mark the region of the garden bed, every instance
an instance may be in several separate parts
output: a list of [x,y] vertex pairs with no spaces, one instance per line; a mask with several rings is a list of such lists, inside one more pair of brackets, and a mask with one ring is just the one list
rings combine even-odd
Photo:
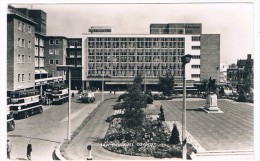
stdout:
[[[182,147],[181,143],[177,144],[170,144],[169,142],[171,135],[168,130],[168,129],[162,122],[158,120],[154,120],[150,118],[146,118],[143,125],[141,129],[137,130],[123,128],[121,124],[123,118],[117,117],[119,118],[114,118],[110,121],[110,125],[104,140],[102,146],[106,149],[113,152],[127,155],[140,156],[148,157],[165,158],[182,158]],[[188,159],[191,153],[196,151],[191,144],[187,144],[188,155],[187,157]]]

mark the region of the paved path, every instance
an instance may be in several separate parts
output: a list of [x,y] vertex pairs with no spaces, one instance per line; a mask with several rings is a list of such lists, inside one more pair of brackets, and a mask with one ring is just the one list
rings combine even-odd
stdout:
[[[201,107],[205,105],[205,100],[191,100],[187,99],[187,129],[191,134],[202,146],[206,151],[225,150],[253,150],[254,140],[254,109],[253,105],[228,101],[226,100],[218,100],[218,106],[224,113],[213,114],[209,114],[199,109]],[[164,107],[165,111],[165,117],[167,121],[177,121],[181,122],[182,116],[181,114],[182,110],[182,101],[177,100],[173,101],[161,101]]]

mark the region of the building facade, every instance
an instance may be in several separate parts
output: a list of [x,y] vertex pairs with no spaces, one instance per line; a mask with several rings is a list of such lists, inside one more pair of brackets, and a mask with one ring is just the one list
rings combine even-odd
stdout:
[[8,5],[7,24],[7,71],[8,69],[7,76],[7,91],[13,91],[17,90],[34,88],[34,80],[35,80],[34,76],[35,68],[34,49],[35,43],[34,45],[35,30],[36,22],[28,16],[19,12],[14,8]]
[[75,67],[71,69],[71,85],[72,89],[80,89],[82,85],[82,39],[80,38],[68,38],[67,42],[68,44],[66,50],[67,53],[66,58],[66,65],[72,65]]
[[[108,86],[115,85],[126,85],[132,82],[134,77],[139,74],[143,75],[146,79],[146,85],[156,85],[158,82],[158,77],[165,76],[167,72],[174,76],[175,80],[176,86],[182,86],[183,69],[181,61],[181,56],[188,54],[192,55],[192,59],[190,63],[186,65],[186,79],[192,81],[197,81],[211,77],[218,80],[216,67],[219,66],[220,42],[220,37],[218,34],[214,35],[207,35],[201,34],[201,24],[152,24],[150,27],[151,34],[145,35],[121,35],[105,33],[100,33],[99,28],[95,29],[96,33],[91,32],[91,34],[84,35],[83,40],[83,79],[91,83],[100,82],[104,81],[106,86],[108,89],[113,88]],[[164,29],[168,26],[172,26],[168,29]]]
[[44,68],[52,77],[63,76],[63,72],[61,71],[57,71],[57,65],[65,65],[66,63],[66,58],[67,38],[62,36],[47,36],[46,35],[44,45],[45,43],[45,53]]

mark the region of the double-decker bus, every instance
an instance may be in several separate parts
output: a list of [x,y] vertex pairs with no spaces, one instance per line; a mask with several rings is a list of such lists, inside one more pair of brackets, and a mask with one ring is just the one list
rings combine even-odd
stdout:
[[13,111],[10,110],[11,100],[8,96],[7,101],[7,131],[13,131],[15,128],[15,124],[13,116]]
[[39,90],[33,89],[29,90],[27,90],[12,92],[10,94],[11,101],[10,110],[14,112],[13,113],[14,118],[28,118],[30,115],[42,113],[43,111],[42,107],[40,94]]
[[68,95],[69,97],[68,90],[68,86],[66,84],[62,83],[57,83],[55,84],[54,84],[48,87],[47,91],[51,91],[51,94],[52,104],[62,104],[68,101]]

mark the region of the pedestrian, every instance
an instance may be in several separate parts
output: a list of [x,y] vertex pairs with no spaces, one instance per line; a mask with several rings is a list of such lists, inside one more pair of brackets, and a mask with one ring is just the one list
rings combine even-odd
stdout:
[[74,98],[74,93],[73,91],[71,97]]
[[7,143],[7,158],[10,159],[11,158],[10,155],[12,149],[12,145],[10,141],[9,140],[8,138]]
[[32,160],[31,159],[32,146],[30,142],[30,140],[29,142],[28,140],[27,151],[27,156],[28,160]]

